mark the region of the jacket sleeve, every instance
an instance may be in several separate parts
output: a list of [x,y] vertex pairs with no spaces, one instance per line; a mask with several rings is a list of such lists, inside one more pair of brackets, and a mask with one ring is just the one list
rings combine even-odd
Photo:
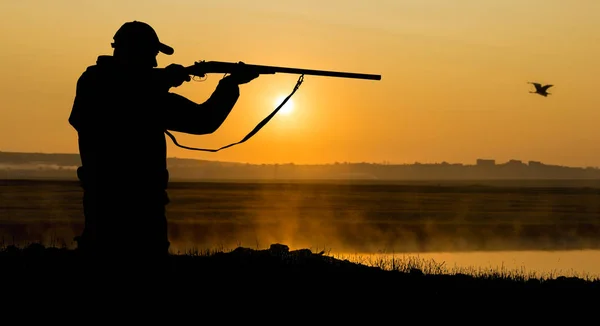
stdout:
[[165,126],[167,130],[197,135],[210,134],[216,131],[226,119],[235,105],[238,99],[240,94],[238,85],[229,81],[225,78],[220,81],[217,87],[208,100],[203,103],[198,104],[180,95],[173,93],[166,93],[163,106],[165,121]]

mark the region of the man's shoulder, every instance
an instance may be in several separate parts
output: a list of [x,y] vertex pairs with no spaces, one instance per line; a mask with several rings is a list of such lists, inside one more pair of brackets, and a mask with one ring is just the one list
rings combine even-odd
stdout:
[[97,57],[97,59],[95,63],[86,67],[82,74],[83,75],[89,75],[100,72],[106,70],[112,66],[113,61],[113,57],[111,56],[106,55],[102,55]]
[[82,79],[88,79],[94,76],[98,75],[98,68],[96,65],[92,65],[85,68],[83,72],[81,74],[79,78]]
[[80,75],[79,78],[79,82],[82,83],[88,82],[98,76],[100,71],[98,66],[96,65],[92,65],[87,67],[86,67]]
[[87,84],[94,80],[102,79],[107,77],[106,73],[108,68],[110,67],[110,60],[113,58],[110,56],[99,56],[95,64],[90,65],[86,67],[79,77],[79,84]]

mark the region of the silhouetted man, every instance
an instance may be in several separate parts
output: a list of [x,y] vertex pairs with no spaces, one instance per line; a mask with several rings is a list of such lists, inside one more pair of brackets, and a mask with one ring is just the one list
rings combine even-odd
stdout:
[[83,203],[85,226],[83,233],[77,240],[79,249],[84,253],[103,254],[97,257],[155,258],[168,256],[169,242],[167,231],[166,206],[169,202],[167,191],[168,177],[165,131],[169,130],[197,135],[214,133],[225,120],[236,103],[239,96],[239,85],[255,79],[258,75],[248,71],[232,74],[221,79],[215,91],[205,103],[198,104],[182,96],[169,92],[170,88],[179,86],[190,78],[181,65],[172,64],[158,72],[156,56],[161,52],[170,56],[175,50],[161,42],[152,27],[145,23],[135,21],[126,23],[114,34],[113,55],[99,56],[95,65],[89,67],[77,80],[76,94],[69,121],[78,133],[79,151],[82,163],[77,172],[83,191]]

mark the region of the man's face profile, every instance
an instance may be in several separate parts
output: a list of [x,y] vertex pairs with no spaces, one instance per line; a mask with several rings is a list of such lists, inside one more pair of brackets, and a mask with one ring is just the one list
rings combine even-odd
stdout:
[[115,52],[114,55],[125,61],[127,65],[137,68],[148,69],[158,66],[157,60],[158,50],[150,48],[138,47],[132,46],[128,47],[126,46],[115,48]]

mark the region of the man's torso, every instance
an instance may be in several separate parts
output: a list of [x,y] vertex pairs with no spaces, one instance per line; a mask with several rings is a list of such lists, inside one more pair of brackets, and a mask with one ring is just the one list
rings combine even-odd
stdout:
[[79,173],[85,190],[90,194],[101,196],[109,194],[114,198],[127,198],[132,201],[148,200],[148,196],[162,196],[167,186],[168,176],[166,161],[166,143],[163,122],[161,118],[161,95],[167,91],[160,88],[150,80],[148,75],[132,73],[120,70],[109,61],[112,57],[105,57],[106,62],[101,62],[101,57],[98,64],[88,68],[81,78],[72,112],[69,121],[78,132],[79,147],[82,164]]

